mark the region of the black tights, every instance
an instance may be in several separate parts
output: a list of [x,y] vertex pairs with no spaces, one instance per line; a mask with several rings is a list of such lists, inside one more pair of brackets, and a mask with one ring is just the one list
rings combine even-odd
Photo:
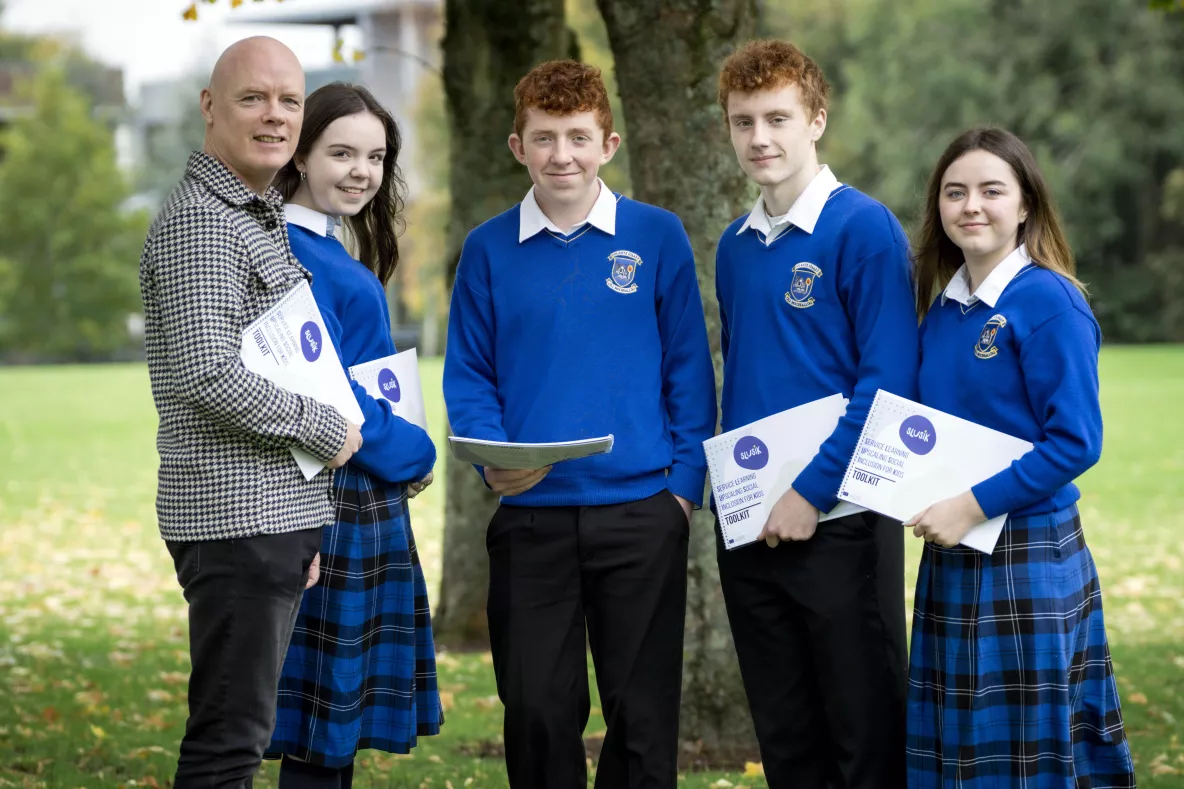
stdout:
[[316,765],[286,756],[282,759],[279,776],[279,789],[351,789],[354,769],[353,763],[341,768],[333,768]]

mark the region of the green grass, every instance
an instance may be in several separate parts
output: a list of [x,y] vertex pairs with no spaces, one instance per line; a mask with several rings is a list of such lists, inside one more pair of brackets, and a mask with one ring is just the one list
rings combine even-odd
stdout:
[[[0,368],[0,730],[0,787],[93,788],[170,785],[185,717],[184,691],[188,670],[184,605],[154,523],[155,415],[143,366]],[[1103,401],[1107,433],[1103,461],[1083,479],[1083,514],[1089,541],[1102,576],[1108,625],[1128,727],[1143,787],[1184,787],[1184,514],[1184,422],[1175,413],[1184,403],[1184,347],[1109,348],[1103,355]],[[501,708],[496,699],[488,654],[440,656],[440,682],[448,706],[446,727],[439,737],[425,738],[410,758],[363,752],[356,786],[363,787],[505,787],[501,760],[480,757],[499,737]],[[439,582],[444,492],[443,476],[412,504],[413,520],[430,584]],[[444,430],[439,360],[425,360],[422,371],[431,427],[440,447]],[[679,786],[708,787],[721,780],[749,788],[764,785],[760,778],[718,773],[687,775]],[[275,765],[266,765],[255,785],[275,786]],[[912,542],[909,561],[910,586],[920,547]],[[603,727],[597,716],[590,730]]]

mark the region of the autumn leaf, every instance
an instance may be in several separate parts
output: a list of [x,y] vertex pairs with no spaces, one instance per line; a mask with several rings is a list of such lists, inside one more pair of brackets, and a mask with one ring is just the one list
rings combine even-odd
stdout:
[[1135,692],[1127,695],[1127,701],[1134,704],[1145,705],[1149,703],[1148,697],[1143,692]]
[[191,5],[184,11],[182,16],[185,21],[196,21],[198,17],[196,3],[191,3]]
[[150,689],[147,695],[150,701],[162,703],[167,703],[173,701],[173,696],[167,691],[159,689]]
[[106,733],[102,728],[92,724],[90,728],[91,733],[100,741],[106,738]]
[[764,777],[763,764],[758,762],[746,762],[743,774],[744,778]]
[[441,706],[444,711],[450,711],[454,704],[454,694],[443,690],[439,695]]

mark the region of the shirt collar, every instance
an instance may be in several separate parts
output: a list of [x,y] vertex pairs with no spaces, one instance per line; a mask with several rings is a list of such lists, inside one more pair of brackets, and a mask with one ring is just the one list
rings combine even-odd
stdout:
[[[519,244],[543,231],[547,230],[561,235],[565,235],[543,212],[535,197],[535,188],[532,186],[521,203],[520,213]],[[599,193],[595,202],[587,217],[574,227],[578,227],[586,223],[598,228],[610,235],[615,235],[615,226],[617,198],[602,180],[598,178]]]
[[336,220],[328,215],[304,206],[289,203],[284,205],[285,218],[287,222],[307,229],[321,236],[335,237]]
[[787,213],[774,225],[766,211],[763,196],[759,199],[743,224],[737,232],[738,235],[751,228],[767,236],[779,225],[788,224],[812,234],[819,218],[832,192],[841,185],[828,166],[824,164],[819,171],[795,201]]
[[269,186],[262,196],[250,189],[221,161],[203,152],[193,151],[189,157],[186,168],[186,172],[203,183],[218,197],[232,206],[243,206],[257,200],[261,201],[278,210],[283,201],[278,190]]
[[995,267],[974,293],[970,293],[970,275],[967,267],[964,263],[955,274],[943,292],[941,302],[943,306],[949,298],[965,306],[969,306],[975,301],[981,301],[994,308],[1007,285],[1027,266],[1032,262],[1025,245],[1021,245]]

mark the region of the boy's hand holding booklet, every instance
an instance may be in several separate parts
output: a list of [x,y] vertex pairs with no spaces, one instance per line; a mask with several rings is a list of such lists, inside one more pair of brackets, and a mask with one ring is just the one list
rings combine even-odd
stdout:
[[[848,401],[840,393],[763,418],[746,426],[716,436],[704,442],[714,500],[726,549],[732,549],[754,542],[762,531],[774,504],[788,491],[800,472],[808,465],[844,415]],[[864,511],[863,507],[841,502],[835,509],[820,516],[820,522]]]

